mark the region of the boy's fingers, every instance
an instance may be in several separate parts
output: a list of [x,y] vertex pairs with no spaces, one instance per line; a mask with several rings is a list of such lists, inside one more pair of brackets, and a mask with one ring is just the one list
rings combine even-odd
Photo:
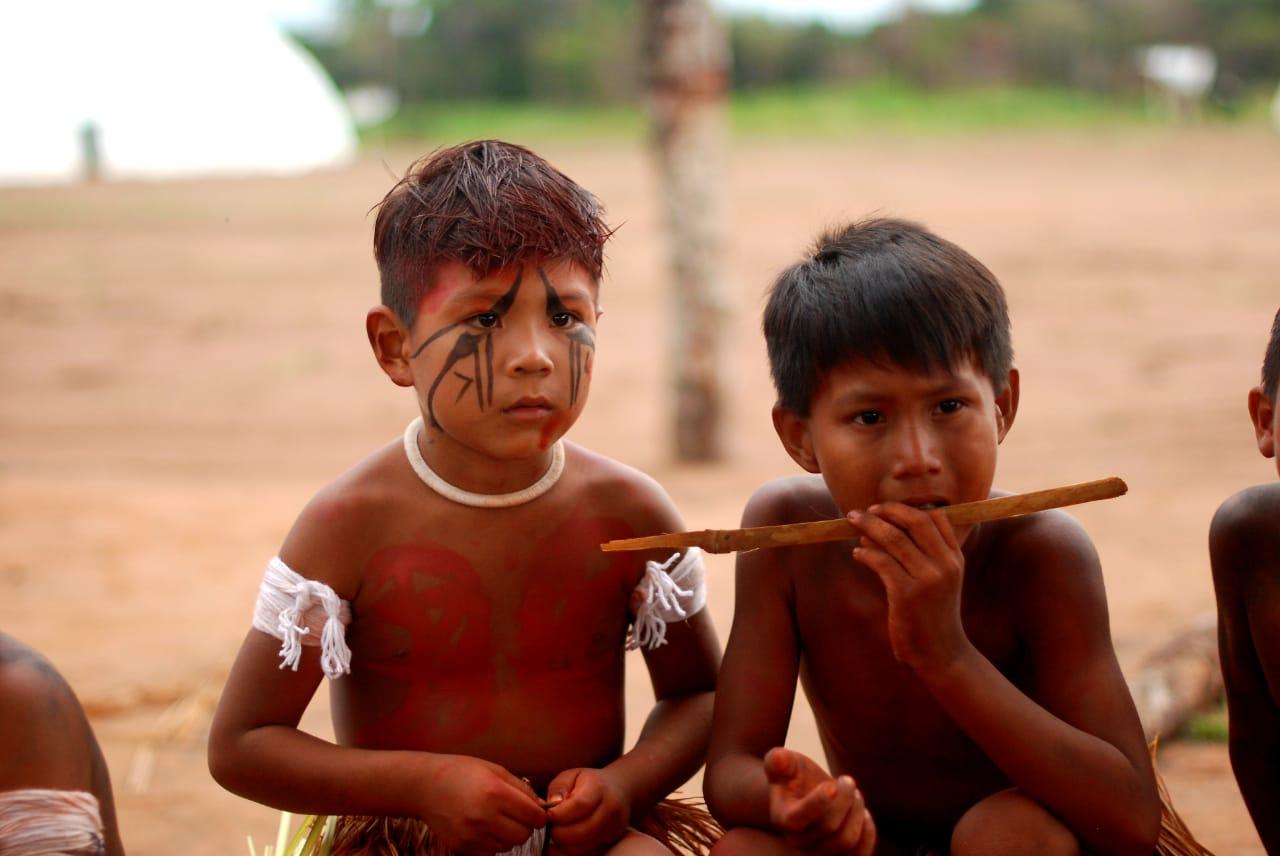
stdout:
[[875,513],[851,513],[849,519],[865,536],[885,553],[902,565],[904,570],[911,576],[912,567],[922,555],[921,549],[902,528],[888,519],[882,507]]
[[791,751],[781,747],[776,747],[764,755],[764,769],[768,780],[771,784],[782,785],[794,778],[797,772],[798,762],[794,755]]
[[942,512],[935,510],[926,512],[898,503],[890,502],[880,507],[878,513],[891,523],[906,531],[920,558],[944,559],[953,554],[950,546],[942,534],[941,527],[950,528]]
[[957,538],[954,528],[942,509],[933,509],[927,513],[933,520],[938,531],[950,550],[961,551],[961,546]]
[[548,818],[554,823],[562,826],[572,824],[591,815],[602,800],[603,794],[598,788],[578,788],[573,791],[562,801],[548,809],[546,813]]
[[854,856],[873,856],[876,847],[877,839],[877,833],[873,819],[869,812],[864,808],[864,813],[862,833]]
[[543,809],[535,796],[523,790],[513,786],[508,789],[499,807],[502,814],[507,818],[522,825],[525,829],[540,828],[546,824],[547,812]]
[[[831,802],[836,798],[837,788],[834,780],[828,780],[817,785],[801,798],[792,802],[780,811],[776,822],[784,830],[794,833],[810,832],[810,828],[821,821],[830,807]],[[820,830],[815,828],[811,831],[820,834]]]
[[850,836],[848,842],[842,845],[850,813],[855,806],[856,789],[851,778],[847,776],[842,776],[832,782],[825,783],[820,789],[825,798],[819,806],[819,813],[806,828],[793,837],[794,844],[804,850],[847,852],[856,839]]
[[558,803],[564,800],[573,790],[576,784],[578,776],[581,771],[580,767],[562,772],[553,778],[547,789],[547,800],[551,803]]

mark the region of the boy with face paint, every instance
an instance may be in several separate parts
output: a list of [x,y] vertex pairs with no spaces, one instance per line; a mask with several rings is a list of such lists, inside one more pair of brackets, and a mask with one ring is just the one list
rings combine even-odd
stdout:
[[[342,816],[336,852],[417,852],[429,842],[434,852],[668,853],[659,820],[688,807],[663,799],[698,769],[706,751],[719,646],[706,611],[699,556],[604,554],[602,541],[683,528],[668,496],[646,475],[562,440],[586,403],[595,351],[603,245],[610,234],[595,198],[529,150],[490,140],[445,149],[416,164],[380,203],[374,237],[383,298],[366,316],[367,336],[382,372],[415,395],[418,414],[404,433],[325,487],[304,509],[264,577],[255,620],[227,683],[210,735],[210,769],[225,788],[288,811]],[[624,647],[642,647],[657,701],[634,748],[624,753]],[[298,731],[298,720],[324,676],[329,675],[337,746]]]
[[[1219,651],[1229,710],[1229,749],[1233,770],[1255,826],[1268,853],[1280,853],[1280,483],[1271,483],[1247,488],[1225,501],[1214,516],[1208,537],[1217,604]],[[1280,424],[1280,312],[1276,313],[1262,367],[1261,383],[1248,392],[1248,408],[1261,454],[1275,459]]]
[[[786,450],[809,475],[779,479],[760,487],[745,509],[743,526],[786,524],[846,515],[859,536],[850,542],[762,550],[738,555],[734,621],[719,682],[705,790],[711,810],[728,829],[716,853],[999,854],[1152,853],[1160,824],[1160,803],[1139,720],[1114,655],[1098,558],[1082,527],[1060,510],[955,529],[939,507],[991,496],[998,450],[1016,414],[1019,388],[1003,291],[991,273],[968,253],[914,224],[888,219],[858,223],[822,236],[810,257],[783,272],[772,287],[763,322],[778,399],[774,425]],[[798,675],[817,719],[827,765],[783,747]]]

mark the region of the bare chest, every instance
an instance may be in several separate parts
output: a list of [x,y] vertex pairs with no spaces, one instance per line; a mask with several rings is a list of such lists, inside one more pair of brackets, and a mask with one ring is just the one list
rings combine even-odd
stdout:
[[[888,604],[881,583],[869,571],[847,564],[795,575],[796,610],[802,645],[802,680],[819,725],[831,763],[863,775],[880,768],[900,780],[905,770],[916,767],[934,777],[946,778],[951,770],[960,779],[991,769],[984,755],[947,715],[910,668],[895,660],[888,633]],[[984,588],[979,581],[966,580],[961,606],[962,623],[969,639],[999,670],[1017,684],[1020,679],[1020,650],[1007,600],[998,592]]]
[[500,665],[536,670],[556,670],[621,649],[629,617],[628,596],[641,570],[621,555],[602,554],[598,545],[628,528],[617,520],[572,518],[555,525],[496,526],[491,529],[404,533],[371,553],[362,572],[360,589],[353,603],[353,621],[349,635],[356,658],[376,667],[405,669],[405,675],[465,673]]

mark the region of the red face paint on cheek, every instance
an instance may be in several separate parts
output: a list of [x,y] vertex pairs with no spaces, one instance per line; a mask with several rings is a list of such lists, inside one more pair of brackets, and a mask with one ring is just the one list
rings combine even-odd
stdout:
[[547,449],[553,438],[560,434],[562,429],[571,418],[569,414],[561,412],[557,412],[550,416],[541,428],[538,444],[539,449]]

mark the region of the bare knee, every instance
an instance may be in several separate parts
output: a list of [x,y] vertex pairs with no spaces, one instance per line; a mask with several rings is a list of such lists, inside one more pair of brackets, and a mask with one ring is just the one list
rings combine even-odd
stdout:
[[709,856],[779,856],[789,851],[786,845],[779,837],[758,829],[743,827],[739,827],[727,831],[711,850]]
[[975,805],[963,815],[953,831],[951,841],[951,853],[956,856],[1015,856],[1019,854],[1043,854],[1047,856],[1078,856],[1081,847],[1074,833],[1042,806],[1014,788],[990,796]]

